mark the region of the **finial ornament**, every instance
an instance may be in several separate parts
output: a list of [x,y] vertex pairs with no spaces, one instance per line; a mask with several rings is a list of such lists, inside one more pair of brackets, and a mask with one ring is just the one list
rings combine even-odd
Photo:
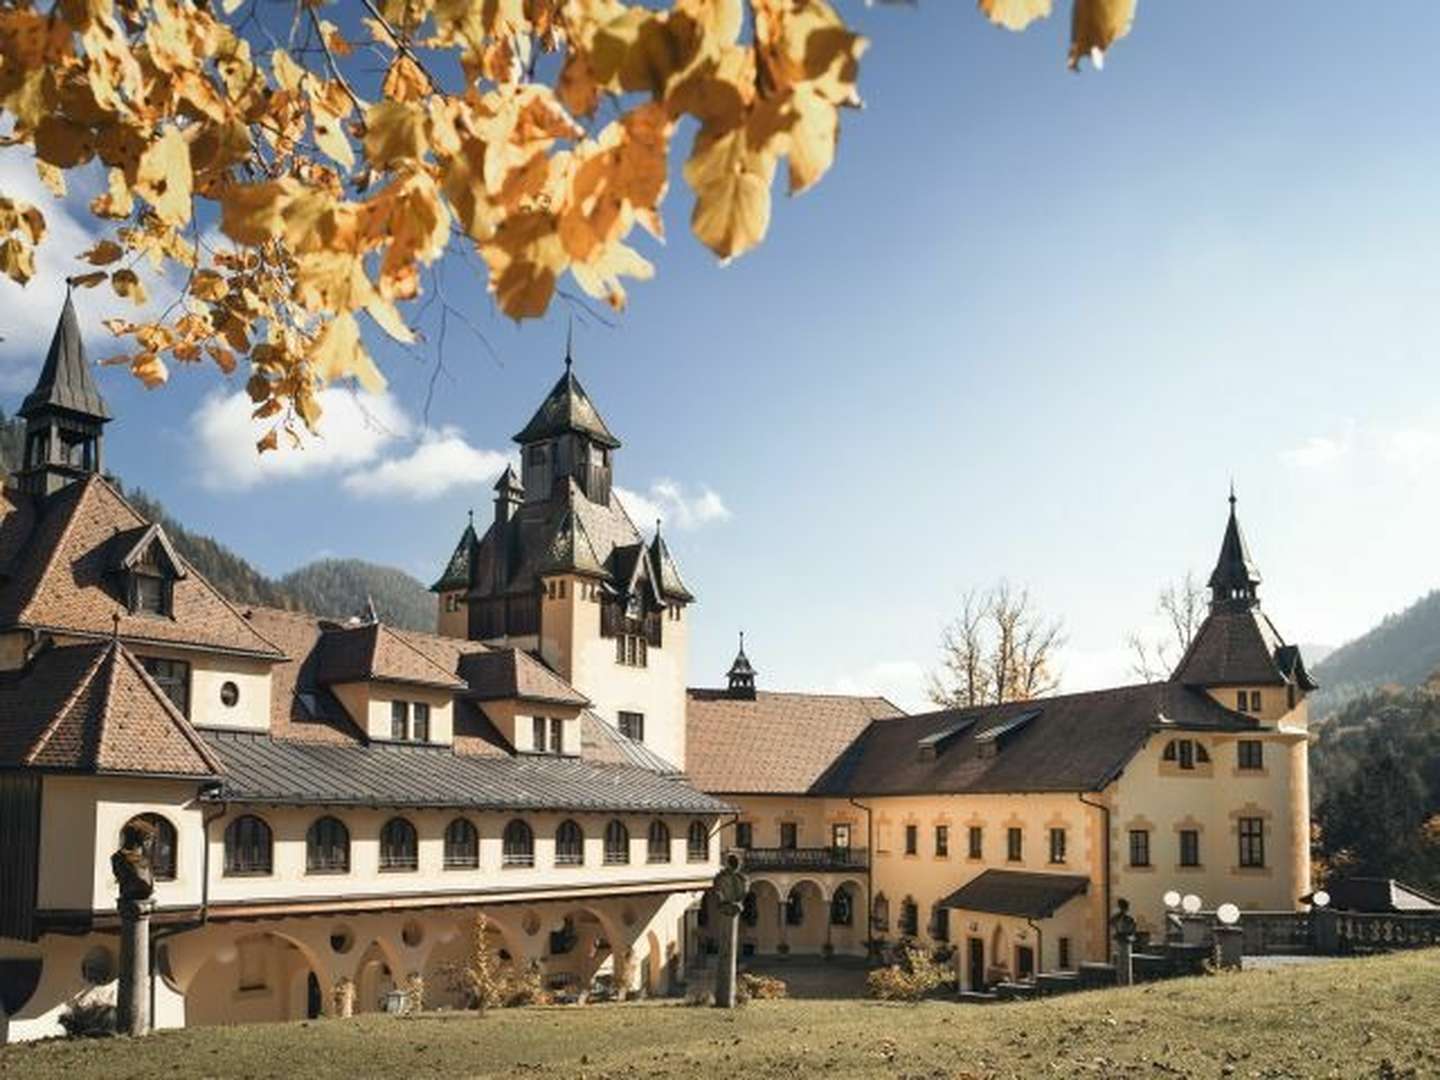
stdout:
[[744,640],[745,634],[742,628],[739,632],[739,650],[742,654],[744,651]]
[[468,520],[469,524],[473,527],[474,517],[474,512],[473,508],[469,508],[467,512]]
[[571,370],[573,362],[572,348],[573,342],[573,315],[567,320],[567,333],[565,359],[565,365],[567,373]]
[[1229,495],[1229,502],[1232,509],[1236,506],[1237,500],[1235,492],[1235,485],[1233,475],[1230,480]]
[[121,616],[117,613],[112,613],[112,641],[119,642]]

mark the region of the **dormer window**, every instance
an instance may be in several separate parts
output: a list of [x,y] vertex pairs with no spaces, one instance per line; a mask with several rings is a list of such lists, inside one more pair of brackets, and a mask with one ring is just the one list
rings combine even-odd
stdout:
[[132,574],[130,605],[131,612],[135,614],[145,614],[168,617],[172,613],[171,590],[169,581],[161,576],[137,572]]
[[186,569],[161,527],[153,524],[143,530],[135,541],[120,556],[118,569],[123,578],[127,605],[132,614],[169,618],[173,615],[174,582],[186,577]]

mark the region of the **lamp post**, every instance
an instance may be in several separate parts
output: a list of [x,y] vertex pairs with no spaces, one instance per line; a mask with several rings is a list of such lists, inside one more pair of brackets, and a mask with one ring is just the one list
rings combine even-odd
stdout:
[[1238,924],[1240,919],[1240,910],[1235,904],[1227,902],[1217,908],[1216,917],[1220,925],[1213,928],[1217,944],[1218,964],[1221,969],[1238,970],[1242,967],[1244,931]]

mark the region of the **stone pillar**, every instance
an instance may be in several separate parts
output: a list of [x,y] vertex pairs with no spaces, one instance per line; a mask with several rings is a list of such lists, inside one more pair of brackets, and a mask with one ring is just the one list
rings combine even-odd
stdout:
[[118,903],[121,925],[121,932],[117,994],[117,1030],[119,1034],[137,1036],[147,1034],[150,1028],[149,1001],[150,967],[150,918],[156,905],[153,900],[121,899]]
[[1132,938],[1127,935],[1117,935],[1115,945],[1115,962],[1117,981],[1118,986],[1129,986],[1133,984]]
[[1311,909],[1311,934],[1314,952],[1321,955],[1338,955],[1340,951],[1339,932],[1339,917],[1336,911],[1327,907]]
[[1221,969],[1238,970],[1242,967],[1244,932],[1240,926],[1219,925],[1215,927],[1213,932],[1217,943],[1218,964]]
[[725,864],[716,876],[713,887],[717,899],[719,951],[716,979],[715,1006],[732,1010],[736,1004],[738,954],[739,950],[739,921],[749,886],[745,875],[740,872],[741,863],[739,855],[733,852],[726,855]]
[[1189,945],[1205,945],[1211,943],[1212,923],[1209,917],[1201,915],[1187,915],[1181,916],[1182,936],[1182,943]]

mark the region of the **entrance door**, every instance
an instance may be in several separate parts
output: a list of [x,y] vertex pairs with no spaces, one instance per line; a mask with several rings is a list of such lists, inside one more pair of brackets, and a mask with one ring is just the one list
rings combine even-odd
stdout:
[[982,938],[970,937],[967,942],[968,989],[976,991],[983,990],[985,985],[985,974],[984,943]]
[[323,1014],[323,1005],[320,984],[316,975],[313,971],[308,974],[307,985],[307,1019],[319,1019]]
[[851,826],[847,823],[833,823],[832,828],[832,846],[837,857],[843,858],[848,856],[851,845]]
[[1017,980],[1027,980],[1034,977],[1034,953],[1032,948],[1028,946],[1017,946],[1016,953]]

